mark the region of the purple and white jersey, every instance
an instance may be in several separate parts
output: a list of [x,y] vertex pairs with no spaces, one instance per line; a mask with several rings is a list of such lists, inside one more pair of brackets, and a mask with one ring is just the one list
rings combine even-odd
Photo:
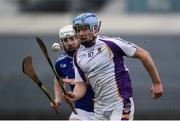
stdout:
[[123,56],[125,56],[132,57],[134,54],[136,50],[136,45],[123,40],[120,38],[116,38],[100,37],[99,35],[96,39],[96,44],[91,47],[87,48],[83,46],[80,47],[74,56],[75,79],[77,82],[86,81],[90,84],[92,88],[95,93],[96,104],[103,105],[109,105],[113,103],[111,102],[116,102],[132,97],[132,91],[131,80],[129,75],[128,70],[125,66]]

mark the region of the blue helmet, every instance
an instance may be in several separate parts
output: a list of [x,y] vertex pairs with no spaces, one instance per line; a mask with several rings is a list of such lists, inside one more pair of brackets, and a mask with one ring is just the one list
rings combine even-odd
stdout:
[[96,26],[97,26],[99,32],[100,25],[100,21],[99,23],[98,19],[95,14],[91,13],[84,13],[79,15],[73,19],[73,26],[74,28],[78,26],[87,25],[89,26],[91,31],[93,31],[93,27]]

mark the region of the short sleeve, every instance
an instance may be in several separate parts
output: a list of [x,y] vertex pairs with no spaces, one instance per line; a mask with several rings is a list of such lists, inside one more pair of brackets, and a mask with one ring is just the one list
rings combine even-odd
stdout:
[[135,44],[124,40],[120,38],[115,38],[117,39],[112,39],[113,42],[120,47],[125,54],[127,56],[132,57],[134,54],[136,50],[137,46],[136,44],[135,46]]

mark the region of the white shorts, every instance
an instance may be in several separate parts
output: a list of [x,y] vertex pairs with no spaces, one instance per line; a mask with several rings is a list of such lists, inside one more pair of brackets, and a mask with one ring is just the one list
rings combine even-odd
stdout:
[[95,105],[95,116],[96,120],[133,120],[134,116],[134,102],[132,98],[129,98],[129,99],[114,103],[114,105],[112,102],[112,104],[105,107],[100,106],[96,107]]
[[80,121],[86,120],[86,121],[90,120],[94,120],[95,118],[94,117],[94,113],[93,112],[89,112],[81,109],[76,108],[76,109],[78,113],[77,115],[72,112],[70,116],[69,120],[82,120]]

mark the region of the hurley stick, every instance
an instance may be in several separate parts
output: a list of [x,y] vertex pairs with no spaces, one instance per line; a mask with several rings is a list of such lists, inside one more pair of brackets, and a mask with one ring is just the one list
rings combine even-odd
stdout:
[[30,56],[28,56],[24,58],[22,64],[22,69],[24,74],[25,74],[33,80],[40,88],[43,92],[48,98],[50,101],[51,102],[55,105],[55,103],[51,96],[50,95],[50,94],[43,84],[39,79],[35,71],[34,70],[32,62],[32,57]]
[[[46,58],[55,76],[57,80],[58,81],[61,88],[64,94],[66,95],[67,93],[64,88],[62,80],[58,75],[55,70],[51,61],[50,57],[49,57],[47,49],[45,45],[42,40],[43,39],[41,39],[38,37],[36,37],[36,40],[38,44]],[[72,103],[69,102],[68,104],[69,104],[72,110],[76,115],[77,113],[77,112],[74,107]]]

